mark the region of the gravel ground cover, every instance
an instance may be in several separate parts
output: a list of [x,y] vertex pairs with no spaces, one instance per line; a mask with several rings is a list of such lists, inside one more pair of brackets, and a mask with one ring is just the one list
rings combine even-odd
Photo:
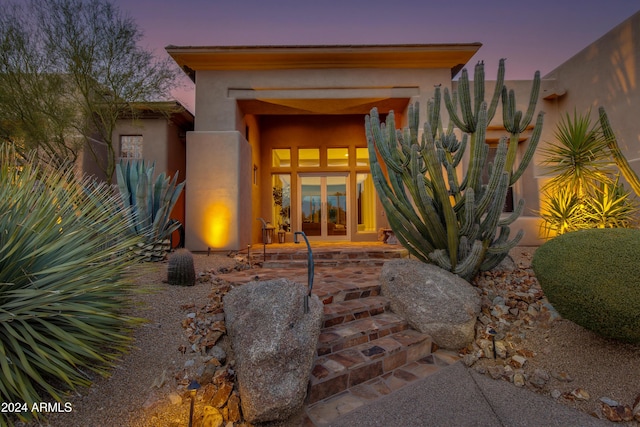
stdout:
[[[137,280],[141,289],[149,292],[134,295],[137,304],[136,315],[148,320],[136,330],[132,350],[123,355],[109,378],[96,378],[93,386],[68,395],[73,411],[51,414],[46,423],[31,423],[28,427],[44,426],[57,427],[174,427],[188,425],[189,401],[186,386],[198,365],[202,363],[201,356],[193,352],[184,325],[185,320],[194,307],[204,307],[212,296],[215,281],[209,273],[236,266],[234,258],[219,254],[195,254],[196,272],[207,272],[195,286],[186,288],[171,286],[163,282],[166,278],[166,263],[159,263],[139,274]],[[511,355],[500,360],[485,356],[468,361],[469,366],[501,381],[514,381],[515,373],[522,373],[525,380],[522,386],[556,399],[561,403],[602,417],[603,400],[610,403],[614,401],[632,410],[640,394],[640,347],[605,340],[566,320],[546,318],[542,320],[517,322],[517,317],[507,317],[506,324],[499,328],[512,350]],[[517,286],[522,291],[524,282],[535,287],[537,283],[530,268],[534,248],[515,248],[511,253],[517,269],[506,273],[481,276],[476,284],[486,297],[484,311],[491,324],[500,319],[491,315],[495,298],[501,295],[505,301]],[[523,365],[514,367],[512,360],[518,349],[525,360]],[[550,377],[542,382],[530,381],[543,371]],[[480,345],[465,351],[469,354],[482,350]],[[637,421],[627,421],[619,425],[638,426]],[[236,427],[249,425],[240,422],[226,424]],[[486,326],[480,319],[478,329]],[[220,345],[226,345],[224,336]]]

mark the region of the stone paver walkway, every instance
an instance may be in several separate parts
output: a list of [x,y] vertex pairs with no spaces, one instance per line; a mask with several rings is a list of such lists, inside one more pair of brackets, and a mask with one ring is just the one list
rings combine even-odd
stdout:
[[[358,264],[354,266],[345,263],[337,267],[315,267],[313,291],[325,305],[325,325],[318,344],[318,355],[311,379],[310,391],[305,409],[306,415],[302,425],[316,427],[327,426],[339,417],[380,397],[394,393],[407,385],[430,375],[458,360],[457,354],[433,347],[430,339],[418,338],[419,333],[409,328],[405,321],[404,327],[396,327],[395,334],[384,332],[384,322],[391,322],[390,317],[396,315],[386,310],[384,301],[379,295],[379,283],[380,265]],[[307,284],[307,268],[257,268],[221,275],[226,281],[244,283],[254,280],[265,280],[285,278],[301,283]],[[361,333],[353,346],[345,344],[346,350],[340,351],[342,344],[335,348],[326,348],[326,341],[332,339],[331,334],[346,334],[344,329],[336,330],[344,324],[351,329],[356,329],[356,320],[360,318],[373,329],[373,333]],[[358,374],[354,369],[362,371],[362,375],[368,375],[364,381],[354,379]],[[350,376],[342,373],[351,370]],[[323,383],[326,376],[330,380]]]

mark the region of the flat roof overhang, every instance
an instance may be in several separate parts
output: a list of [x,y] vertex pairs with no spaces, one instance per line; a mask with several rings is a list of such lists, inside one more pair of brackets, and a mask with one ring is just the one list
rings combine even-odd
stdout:
[[477,42],[464,44],[412,44],[390,45],[320,45],[298,46],[177,46],[169,45],[165,49],[178,65],[195,81],[195,72],[199,70],[255,70],[300,69],[357,68],[450,68],[453,78],[483,44]]

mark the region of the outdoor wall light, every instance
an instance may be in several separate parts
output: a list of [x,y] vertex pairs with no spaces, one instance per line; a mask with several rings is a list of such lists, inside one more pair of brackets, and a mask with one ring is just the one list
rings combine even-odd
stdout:
[[189,422],[188,426],[191,427],[193,426],[193,417],[195,401],[196,394],[199,388],[200,388],[200,384],[195,380],[192,380],[187,387],[188,392],[189,390],[190,398],[190,407]]

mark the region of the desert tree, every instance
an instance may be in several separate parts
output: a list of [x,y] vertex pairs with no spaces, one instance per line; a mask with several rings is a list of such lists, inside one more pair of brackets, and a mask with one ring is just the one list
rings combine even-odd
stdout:
[[[177,68],[168,57],[163,59],[155,56],[154,52],[141,46],[143,34],[133,19],[125,15],[107,0],[49,0],[45,2],[33,0],[23,6],[13,5],[3,20],[15,22],[14,26],[23,33],[24,45],[29,47],[22,54],[29,63],[44,64],[46,68],[38,72],[50,84],[57,81],[62,87],[55,91],[33,93],[37,101],[43,103],[43,98],[52,97],[54,101],[68,106],[64,134],[67,142],[80,138],[84,146],[96,162],[108,181],[113,180],[118,150],[112,137],[119,119],[127,117],[134,120],[140,109],[132,107],[137,104],[167,99],[172,89],[176,87]],[[32,68],[17,70],[27,78],[31,78]],[[20,62],[15,58],[7,58],[8,68]],[[21,85],[23,91],[31,90],[29,85]]]
[[36,33],[26,20],[15,19],[23,16],[24,9],[18,5],[9,5],[5,13],[0,15],[0,140],[11,143],[15,148],[17,155],[26,158],[28,150],[37,150],[39,158],[53,164],[57,167],[66,167],[74,163],[84,142],[74,129],[73,124],[79,117],[79,113],[72,100],[59,94],[68,93],[72,86],[70,80],[60,73],[51,72],[52,68],[47,56],[45,55]]

